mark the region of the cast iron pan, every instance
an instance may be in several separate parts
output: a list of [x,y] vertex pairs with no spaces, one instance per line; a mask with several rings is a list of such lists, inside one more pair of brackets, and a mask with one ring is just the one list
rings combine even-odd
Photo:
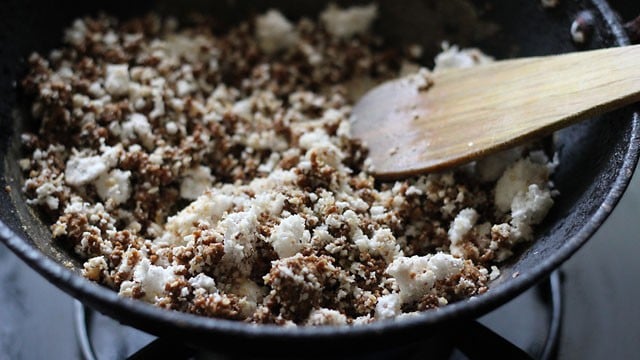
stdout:
[[[15,84],[25,73],[24,58],[33,50],[44,52],[60,43],[63,28],[78,16],[103,10],[124,17],[140,14],[151,9],[151,1],[60,2],[16,0],[1,2],[3,18],[0,24],[0,137],[0,189],[11,186],[0,192],[0,237],[21,258],[53,283],[88,305],[122,322],[154,334],[224,351],[275,354],[294,351],[335,354],[342,347],[353,351],[413,342],[478,316],[502,304],[533,285],[556,268],[580,247],[604,221],[621,196],[630,179],[638,159],[640,120],[634,106],[582,123],[557,133],[553,140],[561,162],[554,179],[561,194],[544,224],[538,228],[537,240],[502,269],[502,274],[486,294],[401,321],[384,321],[365,326],[348,327],[283,328],[274,326],[258,326],[224,320],[212,319],[159,309],[142,302],[118,297],[116,293],[82,278],[79,274],[80,263],[50,241],[48,228],[26,204],[20,190],[22,177],[16,162],[22,155],[19,143],[20,132],[35,125],[32,120],[20,115],[21,99]],[[561,6],[551,11],[543,10],[536,0],[475,1],[475,10],[457,1],[417,1],[385,2],[380,6],[379,32],[394,42],[417,41],[425,46],[425,63],[438,50],[439,40],[446,38],[462,45],[476,45],[499,58],[559,53],[580,50],[570,41],[569,28],[575,14],[586,8],[595,14],[595,29],[584,49],[625,45],[628,41],[617,18],[603,0],[579,1],[561,1]],[[182,1],[176,13],[185,12],[187,8],[214,13],[229,22],[272,6],[280,7],[290,17],[316,13],[326,5],[322,2],[271,1],[252,4],[229,1],[212,2]],[[157,5],[163,12],[171,11],[168,6]]]

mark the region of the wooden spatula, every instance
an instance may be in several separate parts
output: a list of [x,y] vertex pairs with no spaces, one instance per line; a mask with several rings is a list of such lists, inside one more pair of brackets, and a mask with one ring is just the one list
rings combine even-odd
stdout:
[[354,107],[351,122],[351,130],[354,137],[362,139],[369,148],[375,175],[380,178],[395,178],[442,169],[469,161],[549,133],[600,113],[606,112],[640,100],[640,45],[551,56],[507,60],[471,68],[446,70],[432,74],[433,85],[425,91],[415,83],[402,79],[387,82],[375,88],[363,96]]

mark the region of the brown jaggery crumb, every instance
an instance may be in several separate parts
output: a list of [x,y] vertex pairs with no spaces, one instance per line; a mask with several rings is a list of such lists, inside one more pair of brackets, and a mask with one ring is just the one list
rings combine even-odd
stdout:
[[[315,20],[303,18],[293,24],[275,9],[213,35],[214,20],[202,17],[191,26],[180,27],[175,19],[149,15],[122,21],[105,15],[77,19],[64,34],[64,46],[45,55],[35,53],[29,57],[29,71],[20,86],[30,100],[31,115],[40,122],[39,130],[21,136],[27,156],[19,162],[26,179],[23,189],[29,203],[55,219],[51,226],[53,239],[69,247],[84,263],[83,276],[115,289],[120,295],[143,300],[164,308],[211,317],[284,325],[361,324],[445,305],[487,292],[489,282],[500,274],[495,265],[509,257],[515,244],[532,238],[532,226],[541,222],[552,203],[549,177],[555,164],[532,145],[445,173],[424,175],[395,182],[376,182],[370,172],[366,146],[349,135],[349,118],[353,101],[366,88],[396,76],[417,55],[416,46],[398,50],[367,30],[377,13],[374,4],[345,11],[331,5]],[[461,50],[451,46],[436,58],[436,68],[489,61],[477,49]],[[407,79],[423,92],[434,84],[427,69]]]
[[299,254],[280,260],[274,262],[269,273],[264,278],[264,283],[272,289],[266,300],[267,305],[273,313],[280,315],[284,318],[299,322],[307,318],[312,309],[322,307],[336,307],[335,303],[340,301],[339,291],[342,287],[347,287],[350,279],[346,273],[333,265],[334,259],[328,256],[304,256]]

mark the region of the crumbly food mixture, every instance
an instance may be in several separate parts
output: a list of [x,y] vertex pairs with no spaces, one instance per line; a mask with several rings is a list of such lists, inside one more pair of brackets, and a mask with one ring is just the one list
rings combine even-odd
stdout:
[[[151,15],[122,22],[106,16],[76,20],[64,35],[64,45],[45,57],[34,53],[29,60],[30,70],[21,86],[30,98],[32,115],[42,122],[38,131],[21,137],[29,156],[20,161],[26,177],[24,189],[29,201],[52,219],[53,240],[70,247],[84,262],[83,275],[128,297],[138,298],[161,307],[212,317],[286,325],[361,324],[435,308],[486,292],[488,283],[499,275],[498,264],[509,257],[515,244],[533,239],[532,226],[541,221],[553,203],[550,176],[555,165],[542,152],[526,146],[447,172],[380,184],[368,172],[366,147],[350,137],[348,120],[353,102],[366,87],[418,67],[412,63],[420,48],[393,49],[368,31],[377,11],[374,5],[342,9],[332,5],[314,20],[304,18],[293,24],[275,9],[215,35],[210,20],[198,18],[181,28],[174,19]],[[447,47],[436,60],[436,71],[490,61],[479,51]]]

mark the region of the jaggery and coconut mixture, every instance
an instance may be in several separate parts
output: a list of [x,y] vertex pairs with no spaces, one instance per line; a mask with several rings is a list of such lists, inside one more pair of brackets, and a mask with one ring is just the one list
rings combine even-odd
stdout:
[[[498,265],[512,255],[514,245],[533,239],[532,225],[540,223],[553,203],[550,176],[556,164],[533,146],[521,147],[447,172],[420,176],[394,182],[379,182],[371,175],[366,146],[349,136],[350,108],[364,90],[384,80],[404,75],[428,77],[428,71],[415,65],[421,47],[394,48],[369,31],[378,11],[374,5],[340,9],[332,4],[315,19],[303,18],[293,23],[274,9],[220,32],[209,18],[197,17],[180,26],[176,20],[153,15],[122,21],[103,15],[76,20],[65,32],[63,45],[45,56],[34,53],[28,60],[29,70],[21,85],[41,128],[21,136],[28,155],[20,163],[25,175],[24,191],[30,202],[51,220],[52,240],[70,249],[84,262],[83,276],[117,291],[122,296],[140,299],[161,307],[211,317],[285,325],[362,324],[439,307],[486,292],[488,283],[499,275]],[[491,60],[478,51],[447,47],[435,60],[437,72],[449,67],[470,66]]]

